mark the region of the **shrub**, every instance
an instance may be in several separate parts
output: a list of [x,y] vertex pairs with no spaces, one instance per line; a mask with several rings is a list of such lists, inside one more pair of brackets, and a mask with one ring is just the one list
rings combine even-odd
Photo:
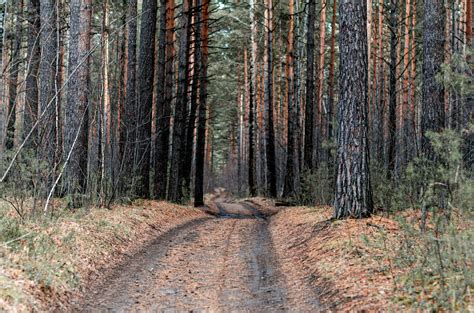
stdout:
[[[404,274],[397,278],[396,302],[421,310],[467,310],[474,299],[471,294],[474,286],[474,226],[473,216],[474,182],[469,172],[464,169],[461,148],[462,138],[453,130],[446,130],[441,133],[428,133],[436,156],[435,161],[421,157],[414,160],[409,164],[404,175],[396,186],[388,184],[394,191],[390,198],[390,207],[397,212],[402,236],[396,253],[392,252],[393,247],[385,247],[387,255],[391,256],[391,263]],[[410,207],[415,211],[399,212]],[[386,187],[378,187],[381,191]],[[386,195],[390,192],[385,189]]]

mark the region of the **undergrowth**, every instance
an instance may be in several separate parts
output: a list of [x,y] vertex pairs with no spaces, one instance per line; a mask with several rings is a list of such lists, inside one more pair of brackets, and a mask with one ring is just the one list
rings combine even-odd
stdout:
[[474,300],[472,293],[474,288],[474,222],[473,218],[474,180],[471,173],[464,167],[461,149],[462,138],[452,130],[446,130],[442,133],[428,134],[436,156],[435,162],[425,158],[417,158],[410,163],[395,188],[393,184],[383,184],[375,188],[376,199],[390,210],[390,214],[397,220],[400,227],[397,240],[389,241],[387,234],[382,231],[378,240],[368,243],[374,247],[385,251],[386,264],[390,264],[399,274],[394,277],[395,302],[400,305],[423,311],[458,311],[473,310]]

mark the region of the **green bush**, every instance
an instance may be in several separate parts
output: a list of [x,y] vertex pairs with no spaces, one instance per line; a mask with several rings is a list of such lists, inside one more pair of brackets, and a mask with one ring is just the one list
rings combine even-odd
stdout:
[[[380,177],[377,185],[382,182],[383,186],[374,187],[377,197],[382,198],[385,193],[389,199],[389,206],[397,215],[401,229],[402,237],[396,254],[383,245],[388,255],[392,255],[390,263],[406,274],[396,278],[396,302],[419,310],[448,311],[467,310],[474,300],[471,294],[474,286],[474,231],[473,227],[474,181],[468,171],[464,169],[461,149],[462,137],[453,130],[446,130],[441,133],[428,133],[435,155],[435,161],[421,157],[415,159],[408,166],[404,175],[396,185],[385,182]],[[414,209],[416,214],[406,214],[399,211],[408,208]]]
[[331,205],[334,198],[334,190],[333,186],[334,180],[334,175],[326,163],[322,163],[319,168],[313,171],[306,171],[301,174],[301,191],[295,200],[300,204],[307,205]]

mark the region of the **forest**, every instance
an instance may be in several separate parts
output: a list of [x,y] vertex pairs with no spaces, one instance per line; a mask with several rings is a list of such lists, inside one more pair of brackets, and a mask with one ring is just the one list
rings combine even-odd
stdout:
[[0,0],[0,286],[0,311],[183,311],[240,312],[372,310],[471,311],[474,306],[474,64],[472,0]]

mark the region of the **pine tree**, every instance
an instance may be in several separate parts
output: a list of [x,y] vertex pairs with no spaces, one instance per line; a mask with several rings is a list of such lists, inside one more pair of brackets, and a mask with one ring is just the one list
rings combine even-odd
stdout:
[[338,118],[339,126],[337,139],[337,174],[334,217],[339,218],[351,217],[358,218],[369,216],[373,210],[372,194],[370,182],[369,165],[368,136],[367,113],[368,97],[367,99],[368,85],[367,13],[367,0],[342,0],[339,5],[340,27],[340,96]]

